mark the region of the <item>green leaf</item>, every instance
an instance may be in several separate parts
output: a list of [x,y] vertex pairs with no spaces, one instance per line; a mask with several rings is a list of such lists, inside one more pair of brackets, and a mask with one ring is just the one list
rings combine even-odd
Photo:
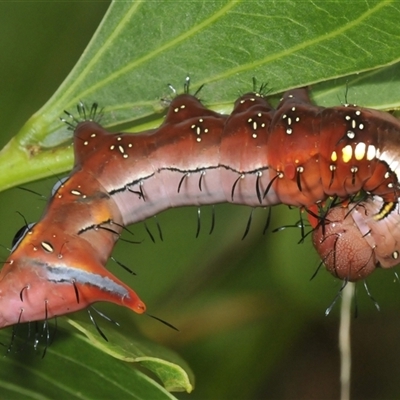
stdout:
[[147,340],[136,334],[125,336],[116,327],[107,330],[107,342],[99,334],[99,333],[89,321],[69,319],[68,317],[67,322],[86,336],[85,341],[101,351],[115,358],[123,361],[137,363],[148,369],[158,376],[163,383],[164,387],[169,391],[186,391],[190,393],[193,388],[191,381],[195,381],[193,375],[189,367],[183,360],[170,350]]
[[[175,398],[153,379],[128,364],[112,358],[88,344],[84,336],[78,333],[74,334],[58,328],[56,334],[57,341],[47,349],[46,354],[42,359],[43,349],[41,345],[36,352],[33,348],[32,344],[17,337],[12,338],[12,346],[2,360],[2,367],[0,371],[0,385],[3,398],[22,399],[48,399],[52,398],[65,399],[109,399],[113,398],[130,399],[171,399]],[[9,331],[0,331],[0,340],[4,343],[10,343]]]
[[66,171],[72,166],[72,150],[69,144],[71,134],[60,120],[64,109],[72,111],[80,100],[88,104],[96,102],[105,107],[103,123],[108,127],[124,126],[129,129],[138,130],[159,124],[162,110],[162,98],[172,96],[165,85],[170,81],[180,92],[186,74],[191,75],[193,91],[205,84],[202,96],[213,109],[228,111],[238,93],[251,89],[252,76],[263,82],[268,81],[272,94],[293,87],[307,85],[369,70],[398,62],[400,52],[398,21],[400,17],[400,4],[392,1],[334,2],[319,1],[295,3],[287,1],[271,2],[260,1],[244,2],[235,1],[155,2],[137,1],[133,2],[113,2],[99,28],[76,66],[50,100],[30,118],[18,133],[0,154],[0,167],[9,172],[0,178],[0,190],[25,182]]

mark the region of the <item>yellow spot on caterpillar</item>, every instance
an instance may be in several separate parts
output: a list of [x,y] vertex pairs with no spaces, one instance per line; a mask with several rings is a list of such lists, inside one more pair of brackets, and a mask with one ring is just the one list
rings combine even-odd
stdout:
[[331,155],[331,161],[336,162],[337,160],[337,155],[336,151],[333,151]]
[[393,211],[396,206],[397,205],[393,202],[387,202],[389,203],[385,203],[379,212],[380,213],[375,214],[373,217],[374,220],[379,221],[383,219]]
[[353,150],[351,146],[352,145],[346,145],[342,150],[342,159],[344,163],[348,163],[351,159],[352,158]]

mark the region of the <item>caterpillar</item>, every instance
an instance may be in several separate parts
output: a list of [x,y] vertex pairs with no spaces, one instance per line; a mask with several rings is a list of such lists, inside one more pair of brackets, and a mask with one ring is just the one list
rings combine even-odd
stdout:
[[72,122],[74,129],[74,166],[68,177],[57,184],[40,221],[26,228],[25,233],[17,242],[0,273],[0,327],[59,316],[85,308],[97,301],[109,301],[143,314],[146,310],[145,304],[136,293],[107,270],[105,264],[124,227],[143,220],[168,208],[181,206],[211,204],[225,202],[263,207],[284,204],[307,209],[323,202],[330,196],[346,199],[362,190],[382,199],[378,209],[374,206],[372,211],[382,219],[393,214],[397,206],[399,188],[397,155],[400,122],[388,113],[348,105],[326,108],[312,105],[306,87],[286,92],[275,110],[261,93],[247,93],[236,100],[231,115],[222,115],[206,108],[197,98],[186,91],[171,101],[164,121],[159,128],[138,134],[110,133],[92,118]]
[[321,223],[315,229],[312,234],[314,246],[321,257],[328,271],[338,278],[352,282],[364,279],[379,267],[387,269],[399,264],[400,246],[400,222],[399,218],[400,212],[399,200],[391,213],[385,213],[383,217],[380,213],[384,206],[384,200],[378,196],[371,196],[365,200],[360,202],[351,202],[345,207],[336,206],[328,210]]

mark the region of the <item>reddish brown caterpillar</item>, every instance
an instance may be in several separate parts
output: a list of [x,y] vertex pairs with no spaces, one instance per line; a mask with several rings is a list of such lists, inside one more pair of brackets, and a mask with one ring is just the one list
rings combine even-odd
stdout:
[[399,263],[400,247],[400,225],[399,202],[396,203],[395,209],[388,213],[379,214],[384,208],[384,201],[378,196],[373,196],[361,202],[352,202],[345,207],[335,206],[328,211],[317,228],[313,232],[313,243],[329,272],[341,279],[349,281],[356,281],[366,278],[378,267],[385,268],[391,268]]
[[381,219],[392,214],[397,203],[399,190],[398,169],[400,122],[388,113],[352,106],[325,108],[312,105],[305,88],[286,92],[276,110],[259,93],[248,93],[238,98],[230,115],[221,115],[204,107],[197,98],[186,93],[178,96],[171,102],[164,123],[157,129],[136,134],[111,133],[92,120],[76,123],[74,134],[75,165],[68,178],[57,185],[41,220],[30,228],[14,248],[0,274],[0,327],[62,315],[84,308],[97,301],[110,301],[143,314],[145,306],[136,293],[106,270],[105,265],[123,228],[127,225],[141,221],[170,207],[228,202],[256,207],[283,204],[308,208],[333,196],[346,199],[362,190],[381,197],[384,202],[374,211]]

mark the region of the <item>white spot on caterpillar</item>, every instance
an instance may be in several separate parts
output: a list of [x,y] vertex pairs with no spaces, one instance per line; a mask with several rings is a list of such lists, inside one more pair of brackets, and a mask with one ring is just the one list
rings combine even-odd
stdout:
[[116,139],[117,141],[121,141],[122,139],[119,135]]
[[347,121],[351,120],[351,117],[348,115],[346,115],[345,117],[345,121],[346,119]]
[[286,134],[291,135],[293,131],[291,130],[293,129],[289,128],[287,129],[286,130]]
[[349,130],[348,130],[346,134],[349,139],[354,139],[355,137],[355,133],[353,131]]
[[371,145],[369,145],[367,151],[367,159],[368,161],[372,161],[375,158],[376,154],[376,150],[375,146]]
[[118,147],[121,154],[124,154],[125,152],[124,148],[122,147],[124,146],[119,145]]
[[358,110],[354,113],[358,116],[362,115],[361,114],[361,112],[362,111]]
[[176,113],[178,113],[181,109],[185,109],[187,107],[183,104],[180,106],[175,108],[174,111]]
[[355,167],[351,167],[350,172],[351,170],[352,174],[354,174],[358,172],[358,167],[354,166]]
[[359,124],[359,129],[362,130],[364,129],[364,124],[362,123]]
[[363,160],[364,156],[365,157],[367,145],[363,142],[361,142],[357,144],[354,151],[355,159],[359,161]]
[[398,251],[394,251],[392,254],[392,258],[396,260],[399,258],[399,252]]
[[81,197],[85,199],[87,196],[81,193],[80,191],[76,190],[72,190],[69,192],[73,195],[78,196],[83,196]]
[[52,253],[54,250],[51,244],[47,242],[43,241],[42,243],[41,241],[41,245],[43,249],[49,253]]

